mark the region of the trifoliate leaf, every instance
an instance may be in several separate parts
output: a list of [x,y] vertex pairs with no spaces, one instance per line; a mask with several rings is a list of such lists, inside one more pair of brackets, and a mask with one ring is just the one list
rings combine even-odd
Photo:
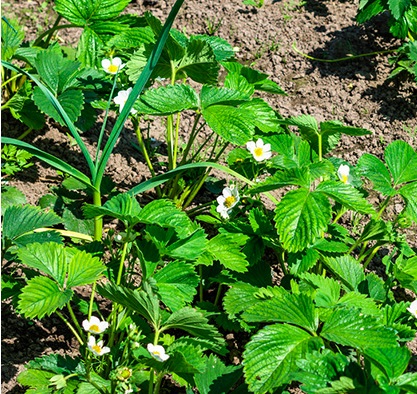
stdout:
[[407,288],[417,293],[417,256],[408,259],[398,260],[394,266],[394,275],[397,280],[401,283],[402,287]]
[[244,311],[248,308],[253,305],[256,300],[255,295],[259,290],[259,288],[243,282],[236,282],[226,293],[223,299],[223,306],[229,317],[233,319],[238,316]]
[[56,283],[47,277],[41,276],[36,276],[27,282],[27,285],[23,288],[19,298],[18,307],[20,312],[24,314],[26,318],[36,318],[41,319],[46,315],[50,315],[58,309],[62,308],[67,302],[69,302],[73,294],[72,290],[61,290]]
[[338,300],[337,305],[342,306],[347,308],[354,307],[361,310],[363,314],[374,316],[380,316],[381,314],[380,310],[373,299],[366,296],[368,295],[358,293],[353,291],[354,292],[349,292],[345,294]]
[[69,356],[63,356],[59,354],[49,354],[32,360],[27,363],[27,368],[50,371],[56,374],[64,373],[68,374],[76,372],[81,374],[85,373],[85,367],[83,363],[79,357],[74,359]]
[[77,52],[76,56],[83,66],[88,67],[95,67],[97,62],[98,57],[101,52],[104,45],[103,41],[98,34],[89,27],[85,27],[80,37],[77,48]]
[[156,282],[157,292],[161,297],[161,301],[169,308],[173,311],[180,309],[188,303],[191,303],[196,293],[197,293],[196,288],[199,282],[199,278],[193,266],[184,262],[172,262],[167,264],[164,268],[158,271],[153,277]]
[[296,367],[296,362],[300,359],[304,358],[307,353],[317,349],[321,346],[322,342],[320,338],[312,336],[302,329],[288,324],[277,324],[267,326],[256,333],[247,345],[243,354],[245,378],[251,392],[264,393],[291,381],[291,373]]
[[23,26],[19,25],[18,21],[8,19],[3,16],[1,23],[1,60],[8,61],[12,57],[23,41],[25,35],[23,30]]
[[124,49],[137,48],[141,45],[151,43],[154,41],[155,37],[151,29],[148,25],[147,27],[132,27],[118,34],[107,41],[106,45],[110,47],[115,47],[122,50]]
[[349,309],[345,308],[336,308],[326,320],[320,335],[326,339],[339,344],[356,348],[362,349],[377,347],[390,347],[397,346],[397,339],[394,330],[387,328],[377,321],[374,317],[363,315],[359,309],[353,308]]
[[278,233],[280,237],[280,241],[285,249],[291,252],[299,251],[314,243],[320,237],[326,229],[331,216],[330,204],[328,200],[323,194],[316,192],[312,192],[308,189],[300,188],[300,189],[288,192],[282,199],[275,209],[275,220]]

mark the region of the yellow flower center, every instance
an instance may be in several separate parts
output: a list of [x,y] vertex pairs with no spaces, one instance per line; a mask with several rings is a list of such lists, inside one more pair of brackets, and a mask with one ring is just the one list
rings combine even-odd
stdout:
[[108,71],[113,73],[117,72],[118,68],[118,66],[113,64],[112,64],[108,67]]
[[342,175],[341,181],[345,184],[348,182],[348,176],[346,175]]
[[259,147],[256,147],[254,150],[254,155],[260,157],[258,156],[262,156],[263,152],[263,148]]
[[93,345],[92,348],[95,352],[100,353],[101,353],[101,349],[102,350],[100,346],[96,345]]
[[236,198],[233,196],[227,196],[225,200],[224,205],[228,208],[232,207],[235,202],[236,202]]
[[153,350],[153,354],[157,356],[160,356],[160,352],[155,350],[154,352]]
[[94,324],[90,326],[90,331],[93,331],[99,333],[100,331],[99,327],[95,324]]

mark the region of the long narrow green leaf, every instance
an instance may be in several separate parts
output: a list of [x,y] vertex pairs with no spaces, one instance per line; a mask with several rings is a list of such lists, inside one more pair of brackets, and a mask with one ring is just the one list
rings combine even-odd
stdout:
[[97,167],[97,171],[93,177],[93,183],[95,184],[102,179],[108,160],[119,137],[123,129],[124,125],[137,98],[142,91],[149,79],[154,69],[157,64],[163,49],[173,22],[184,0],[177,0],[172,8],[170,13],[148,61],[143,71],[134,86],[114,126],[107,142],[104,148]]
[[25,142],[15,139],[6,137],[2,137],[1,140],[2,144],[7,144],[16,146],[24,149],[30,153],[34,156],[48,164],[53,167],[70,175],[84,184],[91,189],[95,190],[94,186],[92,185],[90,180],[87,176],[77,169],[73,167],[64,161]]
[[30,74],[24,70],[17,67],[10,63],[2,61],[2,66],[18,73],[21,73],[25,75],[36,83],[48,99],[64,121],[80,148],[84,156],[89,167],[91,173],[94,177],[95,172],[96,172],[94,164],[85,144],[81,138],[76,128],[59,102],[46,86],[39,81],[34,75]]
[[187,170],[198,168],[214,168],[224,172],[231,175],[244,182],[251,186],[256,184],[238,173],[225,166],[221,165],[217,163],[207,162],[200,162],[198,163],[193,163],[184,165],[176,168],[165,173],[154,177],[144,182],[143,182],[129,190],[127,193],[134,195],[144,192],[162,184],[172,179],[177,175]]

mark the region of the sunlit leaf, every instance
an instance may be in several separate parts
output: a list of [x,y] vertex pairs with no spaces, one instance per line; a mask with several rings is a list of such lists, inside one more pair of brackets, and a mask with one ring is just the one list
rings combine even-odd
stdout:
[[27,282],[27,285],[23,288],[19,298],[18,306],[20,312],[24,314],[26,318],[37,318],[41,319],[46,315],[50,315],[58,309],[62,308],[67,302],[69,302],[73,294],[72,290],[61,290],[56,283],[47,277],[41,276],[36,276]]

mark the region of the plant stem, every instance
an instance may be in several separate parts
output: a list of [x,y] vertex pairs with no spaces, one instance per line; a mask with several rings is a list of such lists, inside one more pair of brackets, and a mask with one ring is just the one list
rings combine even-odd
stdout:
[[199,273],[200,279],[199,288],[199,292],[200,302],[203,302],[203,271],[201,263],[199,266]]
[[[96,216],[94,219],[94,240],[97,241],[101,241],[102,238],[103,220],[102,216]],[[96,182],[99,183],[94,185],[96,189],[93,192],[93,204],[98,207],[102,206],[101,205],[101,194],[100,189],[101,179],[100,182]]]
[[[16,73],[16,74],[7,80],[2,83],[1,86],[2,88],[14,80],[23,75],[24,74],[18,73]],[[6,104],[1,107],[2,111],[4,108],[8,108],[7,105],[8,104]]]
[[69,24],[57,26],[55,26],[56,22],[55,21],[54,27],[50,29],[47,30],[39,36],[33,44],[32,46],[39,46],[40,42],[42,41],[43,37],[47,36],[57,30],[74,27],[78,27],[78,26],[73,24]]
[[60,317],[72,332],[82,347],[82,344],[83,346],[85,342],[84,341],[77,332],[76,330],[71,324],[65,317],[62,313],[57,310],[55,313],[56,313],[58,317]]
[[218,287],[217,292],[214,303],[215,306],[217,306],[221,296],[222,288],[222,284],[220,283]]
[[[128,242],[125,242],[123,245],[122,254],[120,260],[118,274],[116,282],[116,285],[120,285],[121,280],[124,266],[124,262],[126,257]],[[126,234],[126,238],[128,238],[130,233],[129,228]]]
[[22,140],[29,134],[33,131],[33,128],[29,128],[24,132],[16,139],[21,140]]
[[187,157],[191,148],[193,142],[196,136],[201,129],[204,125],[203,125],[197,129],[197,126],[201,117],[201,113],[197,112],[197,114],[194,120],[193,126],[185,149],[184,148],[183,156],[181,160],[180,165],[182,165],[186,163]]

